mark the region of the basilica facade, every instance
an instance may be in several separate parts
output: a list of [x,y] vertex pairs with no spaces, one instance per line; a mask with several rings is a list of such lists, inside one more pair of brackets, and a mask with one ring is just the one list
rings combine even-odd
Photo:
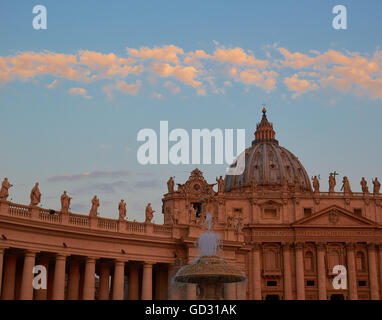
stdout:
[[[37,185],[32,189],[30,205],[15,204],[7,200],[9,190],[13,186],[5,178],[0,194],[0,281],[1,299],[81,299],[85,300],[98,299],[196,299],[198,289],[196,285],[190,284],[183,286],[174,285],[172,278],[181,266],[193,262],[199,255],[194,243],[204,230],[204,220],[207,212],[213,216],[213,231],[221,236],[221,249],[218,254],[229,263],[238,266],[246,275],[246,282],[226,284],[223,289],[224,299],[282,300],[382,299],[382,198],[378,178],[373,179],[370,192],[365,178],[361,180],[362,192],[353,192],[350,181],[344,176],[341,191],[337,184],[335,171],[329,175],[329,191],[321,191],[318,177],[310,177],[296,156],[278,143],[272,123],[268,121],[264,108],[262,119],[257,125],[252,145],[245,150],[245,168],[241,175],[227,175],[216,179],[216,183],[208,183],[200,170],[195,169],[185,183],[176,183],[171,177],[167,183],[168,191],[163,197],[164,224],[151,223],[153,211],[147,204],[145,222],[133,222],[125,219],[126,205],[122,202],[119,207],[119,219],[108,219],[97,216],[98,198],[93,198],[89,215],[70,213],[70,199],[66,192],[62,196],[62,209],[49,211],[38,206],[41,196]],[[41,266],[46,274],[46,286],[31,286],[35,276],[32,271],[36,265]],[[342,266],[343,278],[340,287],[333,285],[337,272],[333,272],[334,266]]]

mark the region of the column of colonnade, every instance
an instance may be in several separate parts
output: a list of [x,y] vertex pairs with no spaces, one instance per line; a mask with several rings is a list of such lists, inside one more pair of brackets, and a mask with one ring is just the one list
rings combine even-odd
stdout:
[[[125,291],[125,281],[127,277],[127,299],[132,300],[144,299],[145,300],[171,298],[168,294],[169,275],[168,270],[171,265],[163,264],[157,264],[153,262],[144,262],[121,260],[105,260],[94,257],[81,257],[60,253],[43,255],[39,256],[39,251],[19,250],[0,248],[0,299],[5,300],[12,300],[16,299],[25,300],[62,300],[66,299],[73,300],[95,300],[96,288],[96,273],[99,277],[98,300],[121,300],[126,298]],[[32,283],[36,274],[32,272],[35,265],[45,266],[47,289],[34,289]]]
[[[283,294],[285,300],[305,300],[305,279],[304,256],[304,242],[291,243],[281,243]],[[367,254],[370,298],[372,300],[378,300],[382,298],[382,244],[367,243]],[[317,297],[320,301],[329,299],[328,293],[328,289],[327,266],[327,245],[330,243],[316,242],[316,263]],[[262,284],[262,243],[252,243],[253,247],[250,254],[252,269],[251,271],[252,299],[257,300],[262,300]],[[347,282],[348,298],[351,300],[357,300],[358,296],[357,275],[356,266],[355,243],[345,243],[346,257],[344,262],[347,270]]]

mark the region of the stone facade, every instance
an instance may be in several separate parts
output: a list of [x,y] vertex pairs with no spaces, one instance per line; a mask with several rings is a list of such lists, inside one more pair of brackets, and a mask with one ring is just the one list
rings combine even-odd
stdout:
[[[363,193],[351,192],[349,181],[344,181],[344,192],[335,192],[331,174],[331,192],[320,192],[317,177],[313,178],[313,191],[307,173],[296,157],[286,149],[279,146],[272,124],[267,121],[265,109],[262,120],[257,126],[253,143],[246,151],[246,167],[242,175],[216,179],[217,183],[209,184],[198,169],[194,170],[186,182],[175,187],[172,177],[168,183],[169,192],[163,196],[164,225],[153,224],[149,218],[143,223],[124,220],[122,207],[118,220],[97,217],[95,201],[90,215],[75,214],[68,211],[67,202],[60,211],[41,209],[36,203],[39,190],[35,189],[29,206],[7,202],[8,190],[12,185],[6,181],[1,192],[0,207],[0,281],[1,299],[132,299],[195,299],[197,289],[195,285],[177,286],[170,281],[179,267],[194,260],[198,254],[194,244],[202,232],[205,213],[211,213],[214,220],[214,231],[222,237],[222,249],[219,254],[230,263],[242,269],[247,275],[247,282],[224,285],[225,299],[323,299],[382,299],[382,196],[379,192],[378,182],[374,183],[374,189],[371,193],[362,181]],[[34,265],[44,265],[47,271],[47,289],[34,290],[31,284],[34,277],[32,271]],[[332,268],[337,265],[345,265],[347,273],[347,289],[334,289]],[[71,200],[65,195],[63,203]]]

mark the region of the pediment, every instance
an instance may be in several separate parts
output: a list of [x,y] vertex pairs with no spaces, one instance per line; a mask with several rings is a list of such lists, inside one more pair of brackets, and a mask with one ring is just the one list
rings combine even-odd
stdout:
[[363,217],[356,216],[351,212],[345,209],[341,208],[337,206],[331,206],[324,209],[309,217],[304,218],[299,220],[291,225],[298,227],[309,226],[342,227],[377,227],[378,225],[374,222],[370,220]]
[[282,207],[282,203],[272,200],[262,200],[264,201],[259,201],[258,204],[259,206],[264,207]]

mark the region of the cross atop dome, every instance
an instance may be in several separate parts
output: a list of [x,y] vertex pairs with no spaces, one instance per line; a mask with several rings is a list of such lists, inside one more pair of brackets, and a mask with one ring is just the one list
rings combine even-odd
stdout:
[[267,111],[265,107],[267,105],[263,104],[262,105],[263,107],[262,112],[263,114],[261,122],[257,124],[255,134],[255,140],[251,143],[253,144],[263,142],[276,142],[277,144],[277,140],[275,140],[275,132],[273,129],[273,124],[268,121],[266,114]]

